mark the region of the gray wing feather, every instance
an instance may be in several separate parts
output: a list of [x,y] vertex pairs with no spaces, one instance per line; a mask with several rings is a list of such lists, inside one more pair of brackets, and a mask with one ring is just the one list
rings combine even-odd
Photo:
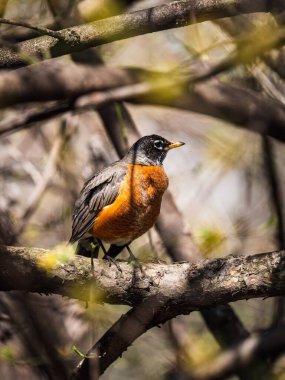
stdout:
[[127,172],[127,165],[119,161],[97,173],[90,179],[86,182],[75,204],[72,217],[73,221],[71,241],[69,242],[73,243],[80,239],[83,235],[89,231],[93,224],[98,213],[106,206],[114,202],[119,192],[120,186],[124,179]]

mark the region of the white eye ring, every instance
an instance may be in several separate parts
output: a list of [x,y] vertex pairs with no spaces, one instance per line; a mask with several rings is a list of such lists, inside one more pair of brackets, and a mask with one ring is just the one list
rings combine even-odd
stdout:
[[163,150],[163,142],[161,140],[157,140],[155,141],[154,142],[154,147],[160,150]]

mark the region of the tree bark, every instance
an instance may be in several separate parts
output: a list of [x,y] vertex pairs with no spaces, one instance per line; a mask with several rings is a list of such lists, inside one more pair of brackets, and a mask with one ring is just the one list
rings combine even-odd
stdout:
[[40,264],[45,255],[53,255],[52,251],[36,248],[28,248],[0,246],[0,290],[17,290],[42,293],[53,293],[83,300],[89,300],[89,288],[94,284],[97,296],[94,302],[105,302],[114,304],[137,305],[151,298],[155,297],[165,309],[165,313],[175,310],[176,315],[207,307],[243,299],[281,295],[285,293],[285,252],[283,251],[243,257],[229,257],[212,260],[204,260],[194,264],[186,262],[170,264],[144,263],[143,268],[146,275],[142,274],[138,268],[134,268],[125,262],[118,261],[122,273],[108,263],[102,260],[96,260],[94,274],[91,273],[90,260],[79,256],[71,256],[69,263],[58,263],[57,267],[49,271],[44,270]]
[[[125,69],[109,68],[102,66],[93,67],[89,66],[69,64],[61,61],[55,61],[36,65],[0,75],[0,108],[25,102],[59,100],[68,100],[69,104],[65,103],[61,106],[52,106],[50,111],[37,111],[29,116],[23,115],[23,124],[34,121],[41,120],[65,112],[74,108],[73,100],[84,94],[95,91],[94,101],[91,96],[89,103],[91,107],[101,107],[111,101],[116,100],[116,96],[106,96],[105,90],[126,86],[151,82],[150,88],[143,94],[132,94],[131,89],[124,92],[124,97],[133,102],[169,106],[201,113],[228,121],[236,125],[261,134],[271,136],[285,143],[285,110],[284,106],[251,90],[213,80],[203,83],[198,83],[190,90],[181,81],[178,85],[171,81],[173,79],[168,73],[154,72],[138,69]],[[9,122],[8,131],[17,130],[22,121],[14,123]],[[168,96],[162,96],[161,86],[163,81],[167,90],[163,92]],[[8,132],[2,125],[0,135]],[[155,90],[154,80],[157,80],[159,90]],[[88,98],[83,107],[88,106]]]
[[108,18],[90,23],[61,30],[62,37],[67,41],[65,42],[49,36],[45,36],[22,42],[17,45],[17,52],[10,51],[11,49],[4,47],[0,49],[0,67],[15,67],[27,63],[27,56],[32,57],[42,57],[45,51],[49,51],[51,56],[55,57],[97,46],[110,42],[167,29],[180,27],[208,20],[256,12],[268,12],[276,10],[279,5],[279,1],[249,0],[228,0],[226,1],[206,0],[204,1],[177,1],[151,8]]

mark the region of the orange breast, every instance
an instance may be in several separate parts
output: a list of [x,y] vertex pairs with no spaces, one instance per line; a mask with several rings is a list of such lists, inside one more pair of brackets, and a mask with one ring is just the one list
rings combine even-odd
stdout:
[[155,166],[129,165],[126,177],[120,188],[119,194],[114,203],[104,208],[98,215],[90,232],[96,237],[107,242],[121,244],[126,243],[135,239],[145,233],[155,223],[160,211],[162,196],[168,186],[168,179],[164,171],[163,167]]

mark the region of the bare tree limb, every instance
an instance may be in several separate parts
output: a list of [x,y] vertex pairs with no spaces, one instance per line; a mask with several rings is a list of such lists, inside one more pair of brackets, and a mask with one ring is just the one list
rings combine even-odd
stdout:
[[[151,328],[157,326],[157,317],[161,308],[163,305],[156,298],[151,298],[134,307],[126,313],[122,315],[89,351],[86,356],[93,357],[94,360],[82,359],[73,372],[70,380],[85,380],[90,378],[94,370],[91,365],[96,361],[97,371],[100,375],[104,373],[106,369],[126,351],[131,346],[133,342]],[[118,348],[118,342],[120,342],[119,349]]]
[[[90,268],[90,259],[73,255],[67,263],[58,263],[57,267],[47,272],[43,268],[40,263],[45,255],[53,254],[53,251],[35,248],[28,248],[0,246],[1,271],[0,278],[0,291],[19,290],[33,292],[58,294],[88,301],[90,294],[88,290],[90,285],[94,285],[97,290],[98,297],[92,301],[116,304],[135,305],[154,297],[165,306],[165,315],[172,315],[174,308],[178,315],[202,308],[249,298],[267,297],[285,294],[285,251],[266,253],[243,257],[229,257],[212,260],[204,260],[195,264],[186,262],[182,263],[167,264],[147,263],[143,265],[146,275],[142,275],[141,271],[126,263],[118,261],[122,274],[114,266],[110,267],[104,260],[96,260],[93,277]],[[177,284],[174,288],[173,283]]]
[[[50,61],[17,70],[0,74],[0,107],[5,107],[25,102],[38,101],[61,100],[71,98],[71,99],[95,90],[98,91],[125,85],[137,83],[144,79],[139,75],[140,70],[136,70],[112,69],[111,72],[103,66],[94,67],[85,65],[79,65],[71,64],[62,60]],[[142,70],[142,75],[148,73]]]
[[63,119],[61,128],[54,142],[49,154],[47,162],[42,177],[38,182],[34,189],[20,218],[19,217],[20,221],[17,226],[17,231],[18,235],[22,234],[26,226],[29,219],[33,214],[36,210],[38,205],[46,190],[48,186],[55,174],[60,155],[64,145],[67,139],[66,126],[66,121]]
[[[285,142],[285,107],[271,99],[266,98],[251,90],[213,80],[203,83],[199,83],[190,89],[184,85],[169,83],[169,74],[150,72],[145,70],[108,68],[101,66],[94,68],[88,66],[68,64],[64,62],[50,62],[18,70],[0,76],[0,107],[2,107],[27,101],[44,101],[69,98],[69,102],[57,105],[53,105],[42,111],[36,111],[21,115],[20,119],[13,122],[9,121],[8,127],[2,124],[0,136],[20,129],[22,125],[47,118],[78,107],[101,107],[112,101],[127,98],[130,102],[163,105],[201,113],[226,120],[236,125],[261,134],[266,134],[281,141]],[[75,105],[70,99],[95,90],[95,93],[78,100]],[[156,85],[153,80],[158,80],[157,88],[162,89],[164,85],[168,91],[155,90]],[[33,86],[28,85],[33,81]],[[165,92],[168,96],[162,96]],[[34,81],[35,76],[38,80]]]
[[[89,299],[89,286],[95,281],[96,298],[94,302],[103,302],[120,303],[137,306],[119,320],[112,328],[114,334],[111,339],[108,331],[106,346],[101,339],[98,346],[105,351],[97,353],[104,359],[99,363],[101,374],[117,356],[121,355],[122,351],[118,349],[118,337],[115,332],[120,333],[122,327],[131,326],[135,323],[133,329],[128,329],[123,341],[125,349],[131,344],[134,339],[150,328],[180,314],[184,314],[207,307],[243,299],[279,295],[285,293],[285,255],[284,251],[244,257],[230,257],[209,261],[205,261],[194,264],[187,263],[165,264],[156,264],[150,263],[143,265],[147,277],[142,277],[141,272],[135,270],[129,265],[123,262],[119,263],[123,274],[99,259],[96,263],[93,278],[90,268],[89,260],[78,256],[48,273],[41,270],[37,265],[42,255],[51,253],[45,250],[25,248],[1,247],[0,252],[1,266],[0,289],[5,290],[19,289],[29,291],[60,294],[78,298],[84,300]],[[136,318],[138,314],[146,319]],[[105,355],[106,349],[112,355]],[[143,313],[139,312],[143,307]]]
[[113,17],[87,24],[61,30],[60,33],[69,42],[72,38],[72,43],[67,43],[49,36],[44,36],[17,44],[20,53],[16,53],[4,47],[0,49],[0,67],[13,67],[25,64],[21,52],[33,57],[41,57],[44,51],[49,51],[53,57],[60,56],[110,42],[135,36],[167,29],[180,27],[199,22],[242,14],[257,12],[269,12],[275,10],[279,4],[279,0],[271,1],[257,0],[253,2],[249,0],[233,0],[223,1],[207,0],[202,2],[182,1],[178,1],[155,7]]
[[[215,359],[204,367],[192,372],[189,380],[218,380],[226,378],[234,373],[238,369],[247,367],[251,363],[258,357],[265,359],[265,358],[277,356],[283,352],[285,348],[285,332],[284,325],[281,325],[276,328],[254,333],[239,344],[223,352]],[[261,372],[258,379],[268,380],[268,376]],[[275,376],[270,378],[276,378]]]
[[72,110],[72,105],[67,102],[57,102],[56,104],[48,105],[44,108],[39,110],[33,107],[34,108],[29,109],[24,112],[15,113],[16,117],[11,120],[7,121],[3,120],[0,124],[0,136],[6,136],[8,135],[24,129],[28,129],[35,125],[38,121],[45,121],[55,117],[63,114]]

